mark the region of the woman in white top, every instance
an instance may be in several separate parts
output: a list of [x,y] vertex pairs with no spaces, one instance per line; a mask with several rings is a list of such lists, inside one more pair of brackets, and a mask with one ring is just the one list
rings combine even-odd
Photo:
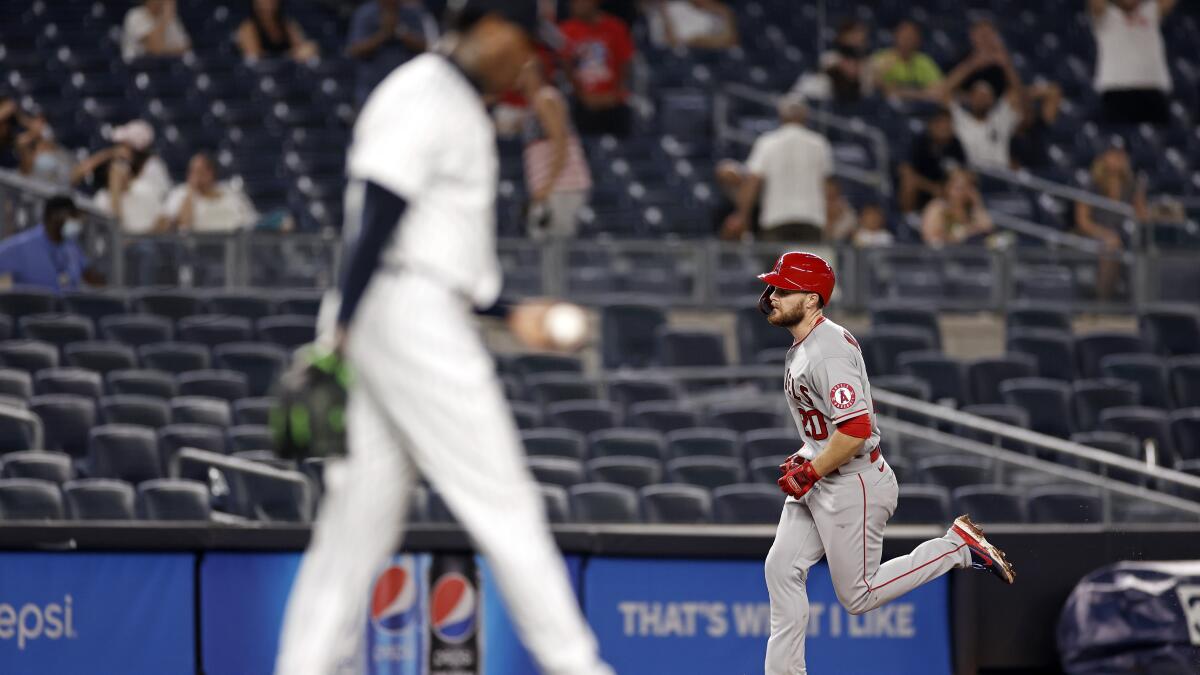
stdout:
[[144,0],[141,6],[131,8],[125,16],[121,36],[122,57],[126,62],[143,56],[156,57],[179,56],[191,48],[190,38],[176,12],[176,0]]
[[93,199],[95,206],[113,216],[126,234],[139,235],[155,233],[157,216],[171,184],[166,165],[151,151],[155,133],[149,124],[141,120],[134,120],[113,130],[112,139],[117,145],[95,153],[76,166],[72,173],[72,182],[77,183],[90,177],[99,188]]
[[576,233],[578,212],[589,201],[592,179],[581,142],[570,122],[567,103],[561,92],[544,80],[539,60],[534,58],[524,70],[520,84],[529,106],[524,132],[524,162],[526,186],[530,196],[530,205],[527,225],[531,237],[538,239],[547,236],[569,237]]
[[1169,121],[1169,95],[1172,85],[1160,23],[1175,6],[1175,0],[1088,0],[1088,9],[1097,45],[1095,88],[1101,94],[1104,121],[1115,124],[1133,124],[1142,123],[1165,124]]
[[173,229],[181,232],[214,233],[229,233],[250,225],[257,219],[257,215],[249,199],[241,190],[217,181],[216,166],[208,154],[199,151],[190,159],[186,183],[176,186],[168,195],[157,225],[159,231]]

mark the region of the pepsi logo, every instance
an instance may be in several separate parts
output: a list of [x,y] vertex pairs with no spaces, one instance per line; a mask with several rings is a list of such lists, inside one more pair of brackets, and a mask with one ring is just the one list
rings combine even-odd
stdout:
[[376,628],[391,633],[400,633],[409,630],[417,622],[419,611],[417,600],[416,578],[409,566],[391,565],[378,575],[374,585],[371,603],[371,620]]
[[476,625],[477,593],[474,586],[462,573],[450,572],[438,578],[431,591],[430,608],[430,622],[433,633],[443,641],[456,644],[464,642],[471,638],[475,631]]

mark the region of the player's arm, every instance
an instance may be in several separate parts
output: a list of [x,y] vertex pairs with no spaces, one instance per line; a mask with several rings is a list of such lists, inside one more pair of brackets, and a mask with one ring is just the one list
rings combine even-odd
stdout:
[[867,439],[871,433],[871,425],[868,413],[864,414],[841,423],[833,433],[824,450],[812,460],[813,467],[817,474],[823,477],[840,467],[861,452]]
[[350,325],[358,305],[380,261],[382,251],[386,248],[408,206],[408,202],[401,196],[369,180],[365,184],[360,228],[340,280],[341,301],[337,321],[339,331],[343,331]]

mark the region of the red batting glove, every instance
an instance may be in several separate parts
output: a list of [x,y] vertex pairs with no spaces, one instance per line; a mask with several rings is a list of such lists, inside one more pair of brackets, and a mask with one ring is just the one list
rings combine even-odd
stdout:
[[800,455],[799,450],[797,452],[785,459],[785,461],[778,466],[782,474],[786,474],[806,460]]
[[783,491],[788,495],[797,499],[801,498],[822,478],[814,469],[810,461],[804,460],[783,475],[777,482]]

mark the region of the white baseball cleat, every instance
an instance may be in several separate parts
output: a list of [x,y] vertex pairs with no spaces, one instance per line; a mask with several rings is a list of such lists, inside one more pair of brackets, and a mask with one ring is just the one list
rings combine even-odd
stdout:
[[983,531],[979,526],[972,522],[968,515],[963,514],[954,521],[952,528],[966,543],[971,553],[973,568],[989,571],[1008,584],[1014,583],[1015,577],[1015,570],[1002,550],[988,542]]

